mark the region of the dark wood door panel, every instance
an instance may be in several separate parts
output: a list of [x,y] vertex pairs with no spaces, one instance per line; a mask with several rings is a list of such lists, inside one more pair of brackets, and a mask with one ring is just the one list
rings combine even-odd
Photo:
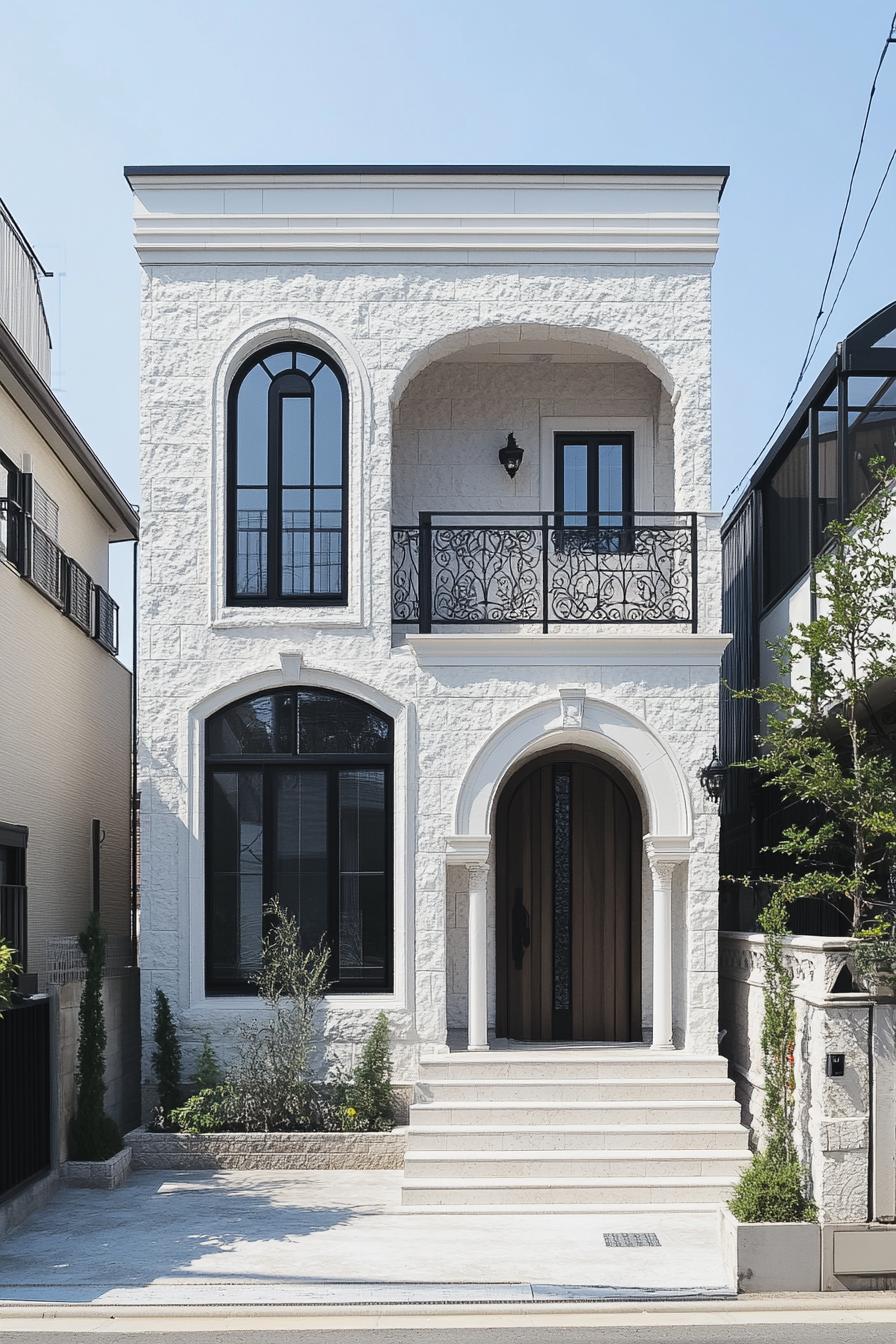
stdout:
[[523,1040],[640,1040],[640,895],[642,827],[640,809],[632,789],[615,768],[582,751],[544,756],[515,775],[504,788],[497,810],[497,1034]]

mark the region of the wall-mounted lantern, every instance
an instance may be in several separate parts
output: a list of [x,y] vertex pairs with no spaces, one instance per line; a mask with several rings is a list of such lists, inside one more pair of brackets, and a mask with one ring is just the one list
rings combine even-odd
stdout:
[[508,433],[506,445],[499,450],[499,460],[510,478],[513,479],[517,473],[521,464],[523,456],[523,450],[518,446],[513,433]]
[[718,803],[722,796],[727,772],[727,768],[720,759],[717,748],[714,746],[712,760],[700,770],[699,777],[700,784],[710,801]]

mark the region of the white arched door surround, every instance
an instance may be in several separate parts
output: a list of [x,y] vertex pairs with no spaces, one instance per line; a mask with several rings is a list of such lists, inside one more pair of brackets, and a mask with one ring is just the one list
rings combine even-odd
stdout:
[[465,865],[470,873],[468,946],[468,1049],[487,1050],[486,887],[496,801],[505,778],[526,759],[559,746],[580,746],[612,761],[624,771],[640,796],[647,827],[644,842],[653,882],[653,1049],[672,1049],[672,879],[675,867],[688,861],[692,829],[690,796],[680,766],[660,735],[631,713],[611,703],[587,698],[582,687],[561,687],[557,697],[527,707],[494,732],[472,760],[460,788],[455,809],[455,830],[446,843],[447,863]]

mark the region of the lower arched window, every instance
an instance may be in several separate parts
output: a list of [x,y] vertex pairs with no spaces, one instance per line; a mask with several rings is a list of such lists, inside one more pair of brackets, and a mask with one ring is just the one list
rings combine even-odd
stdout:
[[275,894],[297,919],[305,947],[324,939],[330,951],[330,977],[334,986],[349,989],[391,988],[391,853],[393,726],[389,718],[365,703],[333,691],[304,688],[272,691],[242,700],[213,715],[206,723],[206,981],[210,993],[251,991],[258,968],[266,908]]

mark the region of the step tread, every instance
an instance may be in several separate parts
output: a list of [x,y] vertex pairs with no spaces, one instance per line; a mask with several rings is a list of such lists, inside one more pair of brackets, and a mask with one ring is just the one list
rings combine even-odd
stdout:
[[413,1216],[435,1214],[453,1216],[486,1215],[506,1217],[510,1210],[514,1216],[537,1215],[542,1218],[558,1215],[606,1215],[616,1217],[622,1215],[641,1214],[645,1215],[695,1213],[718,1215],[719,1202],[678,1201],[673,1203],[646,1203],[630,1202],[623,1205],[616,1203],[607,1204],[582,1202],[565,1204],[523,1203],[505,1204],[403,1204],[398,1206],[396,1212],[402,1215]]
[[686,1063],[717,1063],[721,1066],[728,1066],[724,1056],[691,1054],[681,1051],[653,1051],[649,1046],[634,1044],[629,1047],[604,1048],[600,1047],[565,1047],[537,1049],[491,1049],[479,1052],[456,1051],[445,1054],[421,1055],[420,1066],[472,1063],[474,1055],[476,1065],[486,1067],[490,1065],[525,1062],[547,1062],[566,1063],[591,1062],[650,1061],[659,1065]]
[[621,1162],[658,1161],[685,1162],[717,1160],[735,1162],[747,1159],[749,1154],[723,1149],[699,1150],[615,1150],[611,1149],[529,1150],[421,1150],[409,1150],[406,1154],[406,1162],[453,1162],[478,1161],[509,1162],[528,1161],[547,1162],[596,1161]]
[[627,1086],[649,1086],[659,1088],[705,1085],[716,1086],[728,1084],[732,1081],[725,1077],[710,1079],[690,1078],[681,1076],[656,1078],[639,1076],[620,1078],[533,1078],[528,1077],[496,1078],[474,1076],[459,1078],[432,1078],[423,1080],[427,1087],[471,1087],[485,1086],[498,1089],[523,1086],[550,1089],[558,1087],[574,1088],[578,1087],[597,1088]]
[[715,1187],[731,1183],[716,1176],[695,1175],[682,1177],[666,1176],[634,1176],[623,1179],[612,1177],[562,1177],[545,1180],[531,1177],[483,1178],[458,1177],[454,1179],[414,1177],[403,1179],[402,1188],[414,1190],[428,1188],[443,1190],[490,1189],[571,1189],[670,1188],[685,1184],[689,1187]]
[[[656,1107],[676,1108],[695,1107],[708,1109],[721,1106],[740,1109],[733,1096],[731,1100],[698,1098],[690,1099],[677,1098],[652,1100],[640,1098],[630,1099],[606,1099],[600,1102],[574,1101],[557,1101],[542,1105],[542,1109],[567,1110],[588,1108],[593,1110]],[[533,1101],[491,1100],[458,1100],[444,1099],[440,1101],[413,1102],[410,1107],[411,1113],[436,1109],[460,1109],[481,1110],[508,1109],[532,1111]]]
[[[416,1135],[425,1134],[439,1135],[460,1134],[537,1133],[564,1134],[617,1133],[620,1127],[616,1125],[589,1125],[579,1124],[559,1125],[538,1123],[530,1125],[496,1124],[492,1125],[415,1125],[412,1130]],[[739,1122],[719,1122],[715,1123],[681,1122],[675,1125],[626,1124],[627,1132],[643,1134],[710,1133],[742,1133],[746,1136],[747,1132]]]

